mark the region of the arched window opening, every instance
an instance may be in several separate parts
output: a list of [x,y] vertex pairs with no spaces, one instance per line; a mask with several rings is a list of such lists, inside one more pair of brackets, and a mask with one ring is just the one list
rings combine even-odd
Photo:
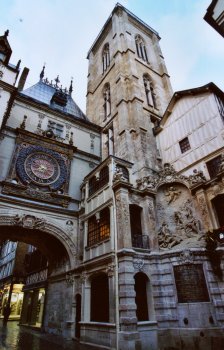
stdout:
[[110,211],[108,207],[107,207],[95,215],[88,219],[88,246],[91,246],[97,243],[101,242],[110,237]]
[[138,273],[134,276],[135,280],[135,289],[136,295],[135,300],[137,309],[136,310],[136,314],[138,322],[143,321],[148,321],[149,319],[148,309],[147,292],[147,287],[148,279],[146,275],[142,273]]
[[129,207],[130,218],[131,232],[132,242],[132,246],[136,248],[149,249],[149,239],[148,235],[144,235],[142,232],[142,225],[141,221],[142,213],[142,208],[137,205],[131,204]]
[[103,104],[104,110],[104,120],[108,117],[110,116],[111,112],[111,102],[110,89],[110,85],[108,84],[106,84],[103,91],[104,105]]
[[151,81],[149,76],[148,75],[144,75],[143,78],[145,90],[146,97],[147,103],[148,105],[154,107],[152,108],[157,108],[156,97],[154,90],[153,85]]
[[148,62],[147,52],[146,50],[145,43],[143,39],[140,35],[137,35],[135,38],[136,48],[138,57],[142,59],[147,62]]
[[102,54],[103,71],[103,73],[106,71],[110,64],[110,60],[109,45],[107,42],[104,46]]
[[109,322],[109,289],[108,276],[104,274],[102,274],[93,278],[91,282],[91,313],[90,317],[91,321],[100,322]]

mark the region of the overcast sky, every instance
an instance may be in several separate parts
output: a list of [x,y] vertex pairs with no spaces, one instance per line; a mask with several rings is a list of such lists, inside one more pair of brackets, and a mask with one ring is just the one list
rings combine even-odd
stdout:
[[[46,76],[50,80],[55,79],[58,74],[63,87],[69,87],[71,78],[74,77],[74,87],[73,98],[85,113],[85,97],[86,93],[88,60],[86,58],[87,52],[118,1],[111,0],[0,0],[0,33],[2,36],[6,29],[10,30],[8,38],[13,52],[10,63],[16,64],[18,60],[22,60],[21,67],[27,66],[30,70],[26,85],[28,87],[36,83],[39,79],[39,75],[44,62],[46,62]],[[212,81],[224,90],[224,40],[203,18],[211,0],[120,0],[120,3],[158,32],[161,38],[160,43],[174,91],[200,86]]]

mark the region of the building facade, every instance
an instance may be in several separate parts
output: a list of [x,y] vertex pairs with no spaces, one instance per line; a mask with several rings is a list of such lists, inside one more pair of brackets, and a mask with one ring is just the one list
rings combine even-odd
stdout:
[[[45,79],[43,69],[38,83],[27,90],[18,89],[10,111],[4,114],[0,155],[4,165],[1,175],[1,237],[34,245],[48,258],[47,293],[43,308],[43,330],[109,349],[207,349],[222,348],[224,343],[223,330],[224,314],[223,285],[223,203],[224,189],[223,140],[224,130],[223,109],[224,93],[211,83],[199,88],[173,93],[165,63],[159,44],[159,34],[118,3],[88,53],[89,65],[87,92],[87,118],[71,100],[71,86],[69,91],[60,90],[57,77],[54,85]],[[42,296],[38,290],[34,303],[41,305]],[[27,280],[28,287],[35,279],[39,284],[40,275]],[[29,297],[23,310],[28,310]],[[20,80],[18,86],[24,85]]]
[[218,33],[224,37],[224,5],[222,0],[212,0],[212,1],[208,8],[204,17],[205,21],[209,23]]

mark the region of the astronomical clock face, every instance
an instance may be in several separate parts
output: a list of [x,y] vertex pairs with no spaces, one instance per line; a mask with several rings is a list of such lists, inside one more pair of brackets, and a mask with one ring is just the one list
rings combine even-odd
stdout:
[[67,178],[67,167],[65,163],[64,158],[58,153],[54,151],[44,148],[40,146],[29,146],[22,149],[19,154],[16,163],[16,171],[23,183],[27,184],[29,183],[33,183],[36,185],[45,186],[49,186],[54,190],[58,189],[63,185]]
[[60,168],[58,163],[56,159],[51,156],[47,154],[37,152],[32,154],[28,156],[25,162],[25,170],[30,179],[34,182],[40,184],[50,184],[57,180],[57,179],[60,175]]

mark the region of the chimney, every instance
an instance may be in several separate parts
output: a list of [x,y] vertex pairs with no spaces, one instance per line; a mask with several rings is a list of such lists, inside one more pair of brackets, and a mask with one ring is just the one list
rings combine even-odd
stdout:
[[24,68],[19,80],[18,85],[18,91],[22,91],[24,87],[29,71],[29,69],[25,67],[26,68]]

